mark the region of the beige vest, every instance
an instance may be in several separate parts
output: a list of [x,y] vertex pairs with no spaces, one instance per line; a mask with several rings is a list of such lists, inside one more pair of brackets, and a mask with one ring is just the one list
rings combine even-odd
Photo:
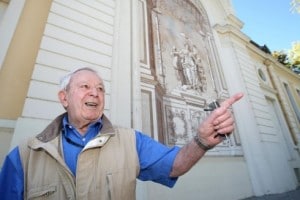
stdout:
[[66,165],[61,155],[60,140],[61,134],[46,143],[42,142],[37,138],[30,139],[27,144],[19,146],[24,173],[24,199],[51,199],[55,200],[74,199],[89,199],[112,200],[134,200],[135,196],[136,178],[139,172],[139,165],[135,141],[136,141],[134,131],[130,129],[116,129],[115,133],[102,133],[97,137],[88,143],[81,153],[79,154],[77,168],[76,177],[74,177]]

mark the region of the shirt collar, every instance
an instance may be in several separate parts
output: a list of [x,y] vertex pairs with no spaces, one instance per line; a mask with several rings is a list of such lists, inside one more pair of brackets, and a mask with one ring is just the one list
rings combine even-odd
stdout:
[[[98,120],[92,123],[88,126],[88,129],[86,133],[88,133],[90,129],[95,129],[97,133],[99,133],[103,125],[102,117],[101,116]],[[65,130],[65,131],[62,132],[67,132],[66,130],[71,129],[75,129],[77,131],[72,124],[69,123],[68,119],[68,115],[65,115],[63,118],[62,123],[63,121],[63,130]]]

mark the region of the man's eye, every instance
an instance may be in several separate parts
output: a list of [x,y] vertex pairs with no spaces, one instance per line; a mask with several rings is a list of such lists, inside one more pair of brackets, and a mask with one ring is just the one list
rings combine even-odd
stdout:
[[85,84],[81,85],[80,84],[80,88],[85,89],[89,89],[89,85]]
[[105,89],[101,86],[97,87],[97,90],[101,92],[105,91],[103,90]]

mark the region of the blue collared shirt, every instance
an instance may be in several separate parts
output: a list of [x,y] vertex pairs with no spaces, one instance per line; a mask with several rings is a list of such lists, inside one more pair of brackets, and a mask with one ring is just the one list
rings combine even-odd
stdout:
[[76,175],[76,171],[78,156],[79,154],[87,143],[91,140],[98,134],[102,127],[102,120],[101,118],[97,121],[92,124],[89,125],[88,128],[87,132],[83,135],[78,132],[75,127],[72,126],[68,121],[67,114],[63,119],[62,141],[63,151],[64,155],[64,159],[67,165],[74,175]]
[[[136,147],[139,159],[140,167],[140,172],[137,178],[144,181],[151,181],[159,183],[172,188],[178,179],[169,177],[176,156],[181,148],[176,146],[172,147],[168,147],[154,140],[148,136],[136,130]],[[18,147],[16,147],[8,154],[5,160],[0,173],[0,195],[3,200],[17,199],[21,200],[23,197],[24,183],[23,170]],[[102,121],[100,120],[89,126],[86,134],[82,136],[64,119],[63,124],[64,122],[63,128],[64,132],[62,136],[63,140],[63,150],[65,162],[75,176],[76,174],[76,165],[78,156],[85,144],[97,135],[102,126]]]

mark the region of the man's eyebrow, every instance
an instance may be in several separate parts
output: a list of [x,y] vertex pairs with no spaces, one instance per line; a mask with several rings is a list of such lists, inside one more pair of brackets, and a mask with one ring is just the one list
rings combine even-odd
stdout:
[[[77,85],[86,84],[91,84],[87,81],[81,81],[77,82]],[[104,87],[104,83],[102,82],[98,82],[100,83],[95,84],[95,86],[100,86]]]

